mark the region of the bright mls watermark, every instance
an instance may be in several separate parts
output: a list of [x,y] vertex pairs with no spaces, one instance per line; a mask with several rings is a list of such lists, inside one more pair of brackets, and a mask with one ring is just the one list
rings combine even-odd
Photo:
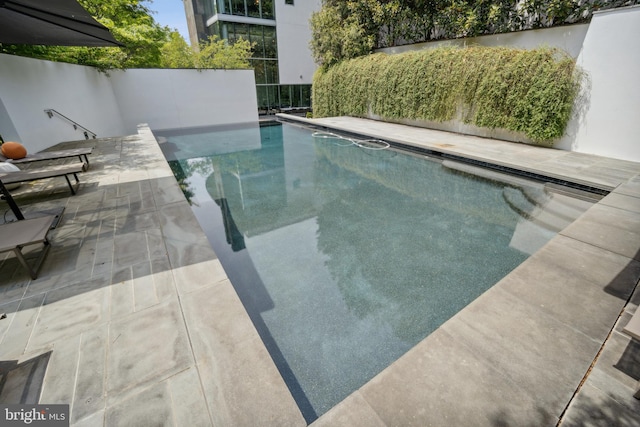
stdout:
[[44,405],[12,404],[0,404],[0,427],[26,426],[45,427],[69,427],[69,404]]

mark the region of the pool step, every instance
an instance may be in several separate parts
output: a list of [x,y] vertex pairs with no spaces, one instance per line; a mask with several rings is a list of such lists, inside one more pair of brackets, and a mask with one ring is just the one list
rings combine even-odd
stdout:
[[508,187],[503,190],[503,197],[508,206],[522,218],[516,226],[510,245],[515,248],[525,253],[532,254],[539,249],[551,238],[570,224],[587,210],[594,203],[593,199],[581,198],[576,198],[565,192],[549,191],[545,186],[542,190],[532,188]]
[[580,198],[554,191],[548,191],[546,186],[542,192],[529,188],[506,187],[503,191],[503,198],[510,208],[516,212],[525,219],[535,223],[553,232],[559,232],[575,220],[594,203],[594,201]]

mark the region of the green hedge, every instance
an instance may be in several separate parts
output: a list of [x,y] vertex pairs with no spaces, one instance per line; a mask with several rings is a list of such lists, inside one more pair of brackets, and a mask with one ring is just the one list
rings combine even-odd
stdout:
[[575,61],[567,55],[555,49],[545,48],[526,50],[507,48],[472,47],[468,48],[447,47],[392,55],[374,54],[342,62],[327,69],[321,68],[315,73],[313,85],[313,117],[342,116],[367,117],[370,113],[388,120],[406,119],[442,122],[455,119],[481,127],[505,129],[522,133],[537,143],[549,145],[564,133],[579,86],[580,77],[575,68]]

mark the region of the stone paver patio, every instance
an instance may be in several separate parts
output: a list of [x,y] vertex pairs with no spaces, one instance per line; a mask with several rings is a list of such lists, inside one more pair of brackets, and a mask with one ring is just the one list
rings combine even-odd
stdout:
[[[69,403],[72,426],[214,425],[218,426],[307,425],[182,194],[149,128],[141,126],[137,135],[59,144],[56,148],[95,146],[89,171],[82,174],[78,195],[70,196],[63,178],[35,182],[14,192],[17,203],[29,214],[62,206],[67,207],[60,225],[51,234],[52,248],[37,280],[31,280],[14,257],[4,253],[0,259],[0,312],[8,316],[0,321],[0,403]],[[611,192],[509,275],[356,392],[314,422],[313,426],[472,425],[637,425],[640,421],[640,402],[631,396],[640,374],[640,345],[620,332],[640,300],[636,287],[640,276],[640,164],[373,121],[343,117],[311,120],[315,125],[357,133],[562,179]]]

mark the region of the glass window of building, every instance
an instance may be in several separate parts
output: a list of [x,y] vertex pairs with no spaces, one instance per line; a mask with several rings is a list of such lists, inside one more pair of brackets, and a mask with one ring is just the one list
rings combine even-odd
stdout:
[[261,11],[262,15],[261,17],[264,19],[274,19],[275,17],[275,12],[273,0],[261,0],[262,7]]
[[277,46],[276,27],[264,27],[264,40],[265,58],[278,58],[277,51]]
[[251,25],[250,28],[250,41],[253,46],[253,57],[258,58],[265,58],[265,40],[263,32],[263,26]]
[[216,6],[217,13],[252,17],[266,19],[274,19],[274,7],[273,0],[217,0],[217,8]]
[[256,84],[266,84],[267,82],[266,74],[265,61],[263,60],[251,59],[250,63],[255,72],[255,78]]
[[231,10],[233,15],[247,16],[246,5],[245,0],[231,0]]

